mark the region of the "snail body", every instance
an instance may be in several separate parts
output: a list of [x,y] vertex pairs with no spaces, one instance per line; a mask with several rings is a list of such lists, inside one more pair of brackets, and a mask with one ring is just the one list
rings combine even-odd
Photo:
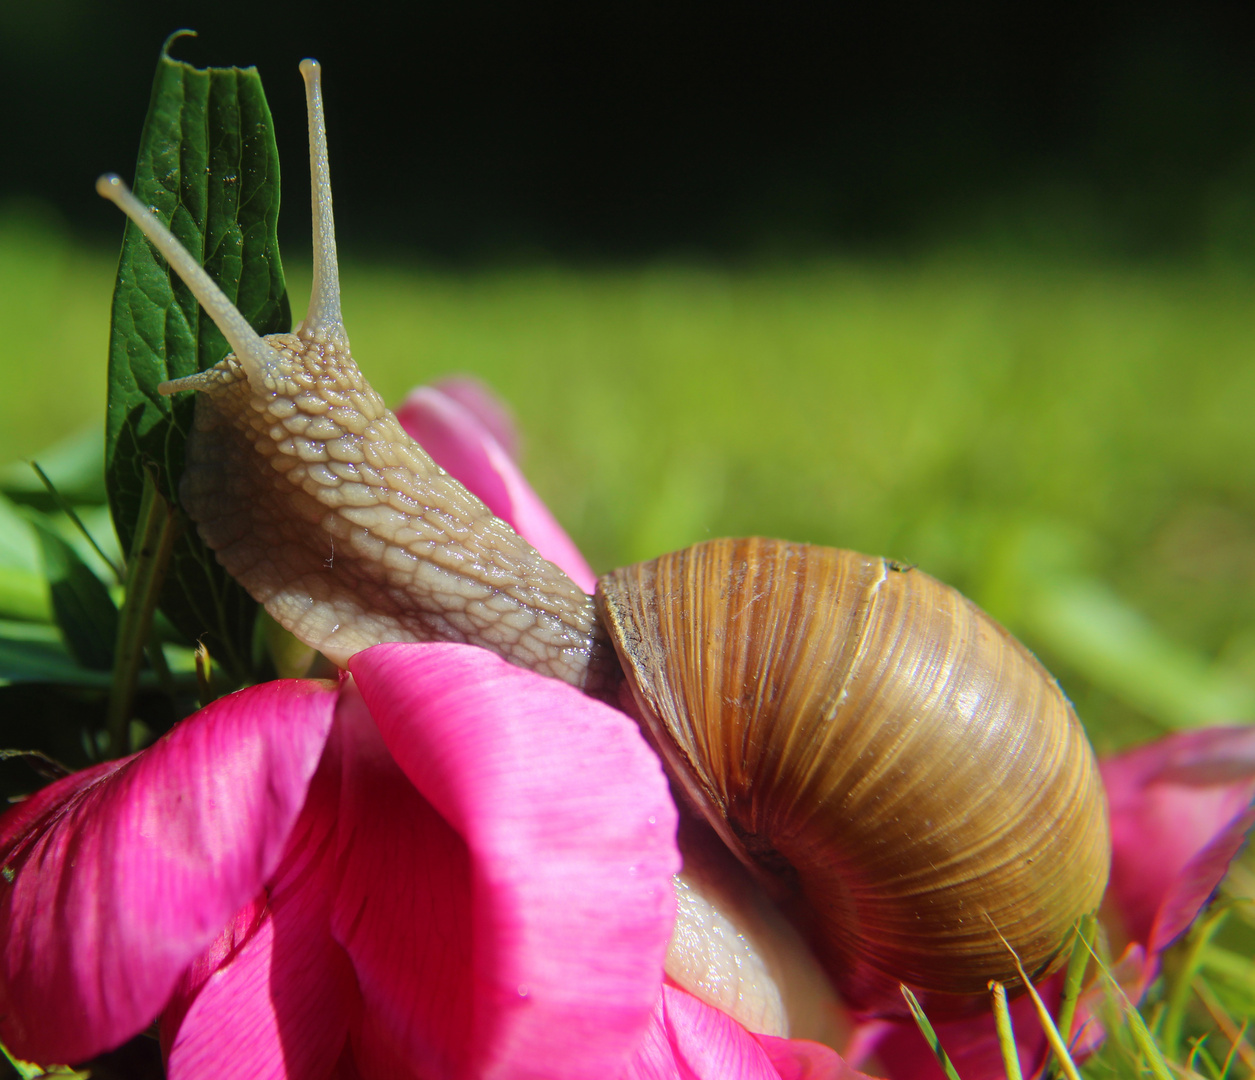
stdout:
[[221,562],[280,624],[342,666],[354,652],[383,641],[461,641],[490,648],[510,661],[609,697],[624,680],[644,724],[685,794],[803,932],[847,1000],[868,1011],[900,1011],[899,981],[943,1008],[983,992],[989,979],[1018,983],[1010,945],[1033,976],[1055,963],[1077,918],[1096,907],[1105,885],[1110,842],[1101,783],[1085,735],[1057,685],[1025,648],[956,591],[919,572],[850,552],[767,540],[719,540],[606,575],[591,598],[446,473],[410,438],[355,366],[342,322],[318,65],[303,61],[310,119],[315,245],[314,291],[308,315],[293,334],[258,337],[173,237],[113,176],[97,185],[134,220],[192,289],[235,351],[212,369],[160,386],[163,393],[200,390],[179,500]]

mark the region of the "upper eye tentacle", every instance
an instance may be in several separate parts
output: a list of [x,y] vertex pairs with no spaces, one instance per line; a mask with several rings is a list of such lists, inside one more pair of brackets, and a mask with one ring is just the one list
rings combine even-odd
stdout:
[[332,344],[345,351],[350,346],[343,322],[327,145],[327,136],[321,89],[321,66],[316,60],[306,59],[299,66],[306,87],[311,171],[311,199],[313,226],[313,287],[308,311],[296,334],[304,340],[324,344]]
[[[105,174],[96,181],[97,192],[117,205],[143,232],[187,286],[224,335],[254,388],[259,392],[269,389],[281,375],[285,365],[281,357],[252,327],[231,301],[171,232],[148,208],[143,205],[116,174]],[[199,389],[208,376],[203,372],[183,379],[162,382],[159,387],[160,393],[169,394],[188,389]]]

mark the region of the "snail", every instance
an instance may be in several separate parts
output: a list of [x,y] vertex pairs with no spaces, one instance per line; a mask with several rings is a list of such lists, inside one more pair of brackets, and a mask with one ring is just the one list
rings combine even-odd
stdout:
[[293,333],[259,337],[198,265],[116,176],[101,177],[96,187],[136,222],[217,323],[235,352],[213,368],[160,386],[162,394],[199,390],[179,500],[216,556],[280,624],[342,666],[358,650],[383,641],[459,641],[487,647],[514,663],[633,706],[681,791],[800,930],[847,1001],[866,1012],[900,1012],[899,983],[905,983],[939,1014],[962,1008],[993,979],[1018,986],[1013,950],[1033,979],[1057,964],[1077,918],[1098,906],[1111,852],[1104,795],[1087,737],[1058,685],[1026,648],[957,591],[915,569],[846,551],[766,539],[715,540],[603,576],[591,598],[448,475],[409,437],[353,363],[341,313],[319,66],[302,61],[309,112],[315,253],[313,294],[306,318]]

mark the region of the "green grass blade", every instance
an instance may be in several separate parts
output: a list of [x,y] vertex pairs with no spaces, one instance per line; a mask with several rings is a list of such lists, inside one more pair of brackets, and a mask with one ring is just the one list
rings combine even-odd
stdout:
[[1246,1000],[1246,1005],[1250,1012],[1255,1013],[1255,966],[1248,955],[1207,942],[1201,950],[1201,969],[1206,972],[1211,982],[1218,979],[1231,989],[1240,993]]
[[67,516],[106,566],[112,569],[117,580],[121,581],[122,571],[101,548],[91,533],[84,524],[72,504],[57,488],[38,462],[32,460],[31,465],[57,508]]
[[1079,1074],[1047,1008],[1021,966],[1018,957],[1015,957],[1016,965],[1027,991],[1032,999],[1037,1010],[1042,1029],[1054,1053],[1060,1069],[1071,1080],[1080,1080]]
[[1255,713],[1255,688],[1247,678],[1209,663],[1204,655],[1172,641],[1149,620],[1104,583],[1078,577],[1054,581],[1046,588],[1034,589],[1023,613],[1025,624],[1056,652],[1098,684],[1105,687],[1150,717],[1171,728],[1196,727],[1222,716],[1248,717]]
[[20,1080],[88,1080],[91,1074],[85,1071],[79,1071],[63,1065],[43,1066],[16,1058],[7,1048],[0,1044],[0,1050]]
[[1192,928],[1180,969],[1169,983],[1164,1016],[1160,1032],[1160,1042],[1165,1056],[1171,1061],[1179,1060],[1183,1027],[1194,979],[1203,966],[1205,951],[1213,936],[1227,919],[1230,912],[1229,908],[1220,906]]
[[1244,1018],[1236,1037],[1231,1043],[1230,1048],[1219,1071],[1220,1077],[1227,1077],[1230,1068],[1244,1041],[1246,1032],[1250,1023],[1249,1018]]
[[1048,1010],[1024,969],[1016,952],[1006,940],[995,925],[995,931],[1012,957],[1019,975],[1037,1010],[1042,1029],[1054,1053],[1060,1067],[1070,1080],[1080,1080],[1077,1070]]
[[1135,1043],[1144,1056],[1152,1074],[1158,1080],[1174,1080],[1173,1071],[1166,1060],[1162,1051],[1140,1013],[1121,991],[1121,995],[1125,1008],[1124,1012],[1130,1031]]
[[1000,982],[993,980],[988,984],[993,996],[993,1010],[997,1035],[1003,1059],[1007,1080],[1023,1080],[1005,988]]
[[[1066,970],[1062,997],[1059,1008],[1057,1027],[1065,1042],[1070,1043],[1072,1027],[1076,1009],[1090,957],[1090,944],[1093,939],[1097,924],[1096,914],[1090,913],[1082,918],[1078,923],[1072,950]],[[1053,1057],[1045,1074],[1048,1079],[1057,1075],[1058,1060]]]
[[900,984],[900,988],[918,1028],[930,1047],[948,1080],[960,1080],[958,1074],[940,1042],[939,1038],[915,996],[905,984]]
[[1255,1075],[1255,1051],[1245,1039],[1247,1023],[1245,1017],[1240,1027],[1228,1016],[1220,1002],[1200,975],[1193,980],[1192,988],[1218,1027],[1252,1075]]
[[1227,1071],[1230,1065],[1233,1051],[1231,1046],[1230,1055],[1222,1066],[1216,1062],[1205,1046],[1205,1041],[1209,1036],[1204,1035],[1193,1042],[1190,1054],[1187,1060],[1186,1067],[1196,1073],[1198,1071],[1196,1066],[1200,1061],[1214,1080],[1220,1080],[1227,1075]]
[[[1165,1058],[1162,1050],[1137,1008],[1132,1003],[1115,977],[1091,945],[1087,943],[1087,949],[1107,983],[1119,1015],[1123,1019],[1134,1045],[1143,1056],[1145,1065],[1157,1080],[1175,1080],[1174,1071]],[[1034,989],[1029,987],[1035,1001],[1041,1002]],[[1045,1013],[1044,1005],[1039,1005],[1039,1010]]]

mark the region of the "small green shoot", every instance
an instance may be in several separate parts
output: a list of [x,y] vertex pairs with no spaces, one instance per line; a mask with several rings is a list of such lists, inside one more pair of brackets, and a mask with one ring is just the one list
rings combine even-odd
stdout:
[[939,1038],[914,994],[905,984],[900,984],[900,990],[922,1035],[928,1043],[938,1062],[948,1080],[960,1080],[958,1074],[940,1042]]
[[[1093,940],[1097,925],[1096,913],[1089,913],[1079,921],[1076,929],[1072,950],[1066,970],[1062,997],[1059,1008],[1057,1028],[1067,1043],[1071,1041],[1071,1031],[1076,1009],[1090,957],[1090,946]],[[1047,1080],[1051,1080],[1058,1074],[1058,1060],[1052,1057],[1045,1074]]]
[[57,488],[38,462],[31,461],[31,466],[48,492],[57,508],[67,516],[103,562],[113,570],[116,580],[122,581],[122,571],[104,551],[84,524],[73,505]]
[[41,750],[22,750],[0,749],[0,761],[17,759],[26,760],[32,769],[50,782],[61,779],[74,771]]
[[992,979],[988,984],[992,995],[995,1024],[1006,1073],[1007,1080],[1023,1080],[1005,988],[1002,983]]
[[91,1074],[85,1071],[79,1071],[64,1065],[54,1065],[46,1067],[16,1058],[7,1048],[0,1044],[0,1050],[21,1080],[88,1080]]
[[212,685],[213,667],[211,655],[207,644],[202,639],[197,645],[195,652],[195,665],[198,693],[198,700],[201,707],[208,705],[215,697]]
[[1162,1026],[1160,1030],[1160,1042],[1165,1056],[1171,1061],[1179,1058],[1183,1027],[1190,998],[1191,986],[1203,965],[1204,953],[1213,936],[1228,918],[1231,908],[1218,904],[1215,909],[1193,927],[1188,940],[1188,947],[1176,976],[1170,983]]

